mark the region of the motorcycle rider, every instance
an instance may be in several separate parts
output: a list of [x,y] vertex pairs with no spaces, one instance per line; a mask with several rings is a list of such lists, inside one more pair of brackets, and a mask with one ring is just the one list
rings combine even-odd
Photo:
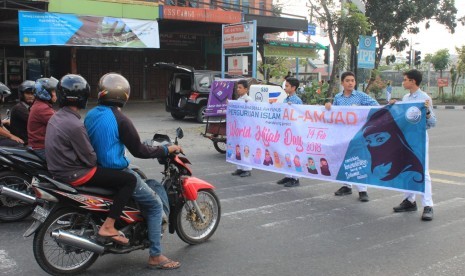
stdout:
[[49,120],[54,114],[55,112],[51,105],[57,101],[56,91],[56,87],[58,83],[58,79],[52,78],[41,78],[36,81],[34,90],[36,98],[30,110],[27,127],[28,133],[28,144],[34,151],[34,152],[45,160],[45,137],[47,124]]
[[[23,146],[22,145],[24,141],[20,138],[12,134],[4,127],[0,116],[0,146],[14,147],[21,146]],[[11,95],[11,91],[10,90],[7,86],[0,82],[0,102],[3,103],[4,99],[10,95]]]
[[26,80],[19,86],[18,90],[20,99],[19,103],[12,107],[11,111],[10,126],[10,132],[23,140],[26,145],[28,140],[27,126],[30,108],[34,101],[34,92],[35,82],[30,80]]
[[131,120],[122,113],[121,109],[129,99],[130,93],[130,84],[122,75],[115,73],[108,73],[101,77],[98,87],[98,105],[87,113],[84,123],[97,156],[97,162],[101,167],[124,170],[133,173],[137,178],[137,185],[132,197],[138,202],[146,217],[150,241],[149,258],[148,264],[150,268],[159,269],[176,269],[180,267],[180,263],[172,260],[162,255],[161,242],[161,228],[163,208],[160,197],[166,197],[162,186],[154,180],[144,182],[139,175],[128,168],[129,162],[125,155],[125,146],[134,157],[147,159],[166,156],[170,153],[183,150],[177,145],[154,147],[148,146],[141,143],[139,135]]
[[128,244],[129,240],[114,227],[115,222],[120,216],[125,205],[130,199],[136,185],[136,176],[123,171],[98,167],[96,154],[90,143],[86,130],[80,116],[79,111],[86,108],[87,101],[90,94],[90,87],[85,79],[78,75],[68,74],[61,79],[57,87],[58,101],[60,108],[50,119],[47,126],[45,137],[46,158],[48,169],[56,179],[77,186],[84,185],[115,189],[117,191],[108,216],[98,231],[99,240],[103,242],[113,242],[124,245]]

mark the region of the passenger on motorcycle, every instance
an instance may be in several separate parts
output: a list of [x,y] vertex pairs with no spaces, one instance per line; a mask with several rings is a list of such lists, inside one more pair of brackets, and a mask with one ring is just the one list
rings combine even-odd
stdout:
[[46,158],[48,169],[56,179],[77,186],[84,185],[115,189],[117,191],[108,216],[98,232],[99,238],[102,242],[114,242],[124,245],[128,244],[129,240],[118,232],[114,225],[121,214],[124,207],[130,199],[136,185],[136,177],[129,173],[119,170],[98,167],[96,154],[91,144],[79,112],[81,109],[85,109],[90,92],[90,87],[85,79],[78,75],[69,74],[63,77],[58,84],[58,102],[61,109],[50,118],[47,127],[45,137]]
[[137,184],[133,197],[139,204],[146,217],[149,234],[150,245],[148,267],[158,269],[175,269],[181,267],[179,262],[171,260],[162,254],[161,241],[161,227],[163,210],[160,196],[166,197],[166,193],[161,185],[154,180],[143,181],[138,174],[127,168],[130,162],[125,155],[125,146],[134,157],[147,159],[166,156],[170,153],[182,150],[180,146],[174,145],[169,146],[153,147],[142,144],[138,133],[131,120],[122,113],[121,109],[129,99],[130,93],[130,85],[124,77],[116,73],[109,73],[101,77],[98,88],[98,106],[89,111],[85,119],[85,125],[91,142],[96,152],[99,166],[131,172],[137,177]]
[[30,80],[26,80],[19,86],[18,90],[20,99],[19,103],[12,107],[11,111],[10,126],[10,132],[23,140],[26,145],[28,141],[27,125],[29,116],[30,108],[34,101],[34,92],[35,82]]
[[27,127],[28,133],[28,145],[40,156],[45,160],[45,136],[47,124],[49,120],[55,112],[51,106],[57,101],[56,91],[56,87],[58,83],[58,79],[52,78],[40,78],[35,83],[34,93],[36,98],[30,110]]
[[[14,147],[21,146],[22,146],[23,142],[24,141],[20,138],[14,135],[3,126],[2,121],[0,116],[0,146]],[[0,82],[0,103],[3,103],[4,99],[10,95],[11,95],[10,89],[7,86]]]

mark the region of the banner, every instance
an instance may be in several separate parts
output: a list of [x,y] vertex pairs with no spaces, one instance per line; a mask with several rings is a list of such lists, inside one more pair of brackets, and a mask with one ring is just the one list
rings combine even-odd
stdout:
[[227,107],[227,149],[226,160],[232,163],[284,174],[316,179],[355,184],[362,184],[382,188],[420,193],[424,192],[424,178],[426,131],[426,117],[424,103],[407,103],[390,105],[383,107],[333,106],[329,112],[322,106],[276,104],[230,101]]
[[376,38],[371,36],[364,36],[360,35],[359,37],[358,54],[358,68],[373,69],[375,65],[376,43]]
[[227,100],[232,99],[233,94],[236,80],[215,80],[212,84],[210,94],[208,100],[207,107],[205,111],[205,116],[225,116],[227,107]]
[[19,11],[19,36],[20,46],[33,46],[56,45],[79,46],[108,47],[137,48],[159,48],[159,42],[158,23],[155,21],[108,17],[86,16],[71,14],[48,13],[42,12]]

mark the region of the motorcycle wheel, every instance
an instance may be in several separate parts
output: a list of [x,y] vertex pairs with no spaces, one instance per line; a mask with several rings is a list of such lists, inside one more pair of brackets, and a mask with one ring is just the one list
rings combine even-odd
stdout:
[[38,232],[35,233],[33,244],[33,251],[36,261],[43,270],[52,275],[68,275],[80,273],[92,265],[98,257],[97,253],[58,243],[50,234],[56,230],[63,230],[86,239],[95,239],[98,232],[97,224],[92,218],[86,221],[86,216],[82,213],[73,209],[61,209],[54,213],[50,214]]
[[177,215],[177,220],[176,231],[181,240],[191,245],[202,243],[209,239],[214,233],[219,225],[221,214],[221,208],[219,199],[213,190],[210,189],[206,190],[202,190],[198,192],[197,204],[205,217],[205,222],[202,222],[195,211],[195,209],[191,201],[186,201]]
[[[21,220],[25,218],[30,215],[33,210],[34,205],[23,202],[19,200],[0,195],[0,220],[6,222],[12,222]],[[13,171],[4,171],[0,173],[0,184],[11,189],[34,196],[34,194],[29,185],[31,182],[32,178],[26,175]]]

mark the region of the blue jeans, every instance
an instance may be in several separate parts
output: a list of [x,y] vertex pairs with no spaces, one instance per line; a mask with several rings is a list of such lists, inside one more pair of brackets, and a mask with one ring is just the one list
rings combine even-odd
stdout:
[[141,179],[139,175],[130,169],[126,169],[124,170],[135,175],[137,179],[137,183],[133,195],[134,200],[139,204],[146,219],[148,230],[148,236],[151,246],[150,244],[149,252],[150,256],[160,256],[162,251],[161,244],[161,231],[162,217],[165,210],[167,216],[169,211],[167,203],[168,201],[166,194],[162,185],[153,179],[148,180],[145,182]]

